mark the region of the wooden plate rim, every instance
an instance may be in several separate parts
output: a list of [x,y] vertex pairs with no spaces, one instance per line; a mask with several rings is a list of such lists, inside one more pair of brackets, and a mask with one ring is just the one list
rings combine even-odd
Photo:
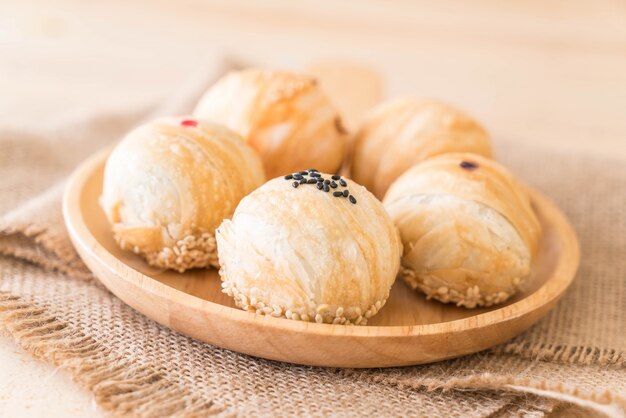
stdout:
[[[132,268],[116,257],[103,247],[91,233],[82,215],[80,200],[84,185],[94,169],[100,166],[112,150],[111,146],[91,156],[76,168],[68,180],[63,197],[63,215],[66,226],[71,236],[80,238],[73,242],[117,276],[144,290],[159,298],[164,298],[193,309],[197,309],[216,318],[227,316],[238,322],[299,333],[347,336],[362,338],[404,337],[465,332],[469,329],[476,330],[527,315],[539,307],[550,304],[560,297],[573,281],[578,266],[580,254],[578,241],[575,233],[564,214],[546,197],[532,188],[528,188],[533,204],[542,208],[543,212],[550,213],[549,217],[555,224],[561,246],[560,257],[550,278],[536,291],[513,304],[465,318],[444,322],[427,324],[378,326],[351,326],[295,321],[252,313],[219,304],[184,292],[162,283]],[[75,217],[69,213],[77,213]]]

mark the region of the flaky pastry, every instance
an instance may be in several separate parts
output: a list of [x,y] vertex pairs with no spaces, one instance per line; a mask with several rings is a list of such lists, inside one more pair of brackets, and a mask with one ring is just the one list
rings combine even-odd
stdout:
[[404,247],[401,275],[408,284],[423,291],[429,297],[467,307],[488,306],[502,302],[513,295],[530,273],[533,258],[537,250],[541,229],[526,193],[509,172],[496,162],[478,155],[465,153],[438,156],[414,166],[396,180],[389,189],[382,203],[399,229]]
[[492,155],[489,135],[478,123],[462,112],[446,104],[430,100],[420,100],[408,97],[386,101],[371,110],[363,120],[357,132],[354,144],[351,173],[353,179],[366,187],[379,198],[382,198],[391,183],[414,164],[436,155],[453,152],[471,152],[488,157]]
[[172,117],[155,120],[132,131],[118,144],[109,157],[105,167],[101,205],[113,229],[115,239],[122,249],[131,250],[143,256],[153,266],[181,271],[195,267],[218,266],[214,231],[224,218],[231,216],[240,199],[265,181],[260,158],[247,146],[239,135],[220,125],[197,119]]
[[349,180],[312,170],[307,170],[271,180],[241,200],[231,220],[224,220],[216,232],[223,291],[234,298],[237,305],[245,310],[289,319],[324,323],[364,325],[371,316],[376,314],[385,303],[398,271],[402,248],[398,232],[380,202],[363,187]]
[[227,126],[240,134],[260,155],[268,178],[314,167],[327,172],[337,172],[342,162],[345,146],[345,137],[338,112],[313,78],[307,76],[285,72],[254,69],[230,72],[215,84],[201,99],[193,113],[198,117],[208,119]]

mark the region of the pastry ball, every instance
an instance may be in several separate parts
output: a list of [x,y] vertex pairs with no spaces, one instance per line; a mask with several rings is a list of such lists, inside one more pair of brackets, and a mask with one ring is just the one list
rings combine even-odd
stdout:
[[201,99],[194,112],[197,117],[209,119],[227,126],[244,137],[247,143],[255,149],[261,157],[268,178],[316,167],[322,171],[335,173],[340,167],[344,156],[345,136],[338,112],[334,107],[312,77],[284,72],[253,69],[247,70],[230,72],[213,86]]
[[493,305],[504,301],[513,295],[531,271],[531,263],[536,252],[541,232],[540,224],[531,206],[528,196],[517,181],[502,166],[491,160],[474,154],[464,153],[439,156],[414,166],[393,183],[382,202],[399,229],[404,246],[401,275],[408,284],[424,292],[428,297],[470,308]]
[[202,120],[186,118],[162,118],[141,126],[129,133],[114,149],[106,163],[101,204],[112,227],[115,239],[122,249],[131,250],[141,255],[153,266],[183,271],[192,268],[218,265],[214,232],[224,218],[230,217],[241,199],[265,181],[260,160],[253,150],[247,146],[239,135],[222,126]]
[[382,103],[367,114],[356,135],[351,170],[352,178],[365,186],[381,200],[390,184],[414,164],[436,155],[453,152],[471,152],[488,157],[492,156],[490,140],[486,131],[475,121],[460,111],[448,105],[435,101],[410,98],[401,98]]
[[243,199],[238,206],[231,220],[224,220],[216,232],[223,291],[234,298],[237,305],[245,310],[290,319],[325,323],[362,325],[384,305],[399,268],[402,247],[397,230],[380,202],[362,186],[341,177],[310,170],[273,179]]

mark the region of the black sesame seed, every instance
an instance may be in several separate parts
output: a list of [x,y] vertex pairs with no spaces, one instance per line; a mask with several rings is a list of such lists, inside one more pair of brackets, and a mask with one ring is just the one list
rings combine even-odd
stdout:
[[323,188],[324,192],[329,192],[330,189],[328,185],[324,185]]
[[340,179],[339,184],[344,187],[348,186],[346,185],[348,184],[344,181],[346,180]]
[[317,181],[313,178],[314,179],[308,179],[307,183],[310,184],[315,184],[316,182]]
[[350,195],[349,197],[349,201],[354,204],[356,204],[357,201],[356,200],[354,197],[355,196]]
[[295,181],[292,183],[292,185],[295,189],[296,188],[299,186],[299,182]]
[[346,188],[343,192],[343,196],[346,197],[348,197],[349,193],[349,190],[347,189]]
[[313,172],[318,172],[318,170],[316,169],[309,169],[306,171]]
[[309,174],[308,173],[307,171],[306,171],[302,171],[298,173],[302,175],[304,176]]
[[335,188],[337,188],[337,182],[336,184],[333,180],[330,184],[330,187]]
[[301,180],[303,178],[301,174],[297,173],[295,174],[293,174],[293,179],[297,180]]
[[285,180],[289,180],[293,178],[293,175],[291,174],[289,174],[285,176],[284,177]]
[[321,174],[317,172],[311,172],[310,175],[312,177],[321,177]]
[[328,184],[326,185],[330,184],[330,180],[326,179],[325,181],[324,179],[324,184]]
[[321,183],[317,183],[316,185],[319,190],[322,190],[324,187],[325,186]]
[[340,178],[340,176],[338,175],[333,175],[330,177],[334,180],[339,180]]
[[338,191],[334,191],[336,192],[333,192],[333,196],[336,197],[340,197],[342,196],[342,192]]
[[300,181],[300,184],[305,184],[307,183],[307,179],[302,178]]
[[317,181],[318,182],[323,183],[324,181],[324,179],[320,177],[316,179]]

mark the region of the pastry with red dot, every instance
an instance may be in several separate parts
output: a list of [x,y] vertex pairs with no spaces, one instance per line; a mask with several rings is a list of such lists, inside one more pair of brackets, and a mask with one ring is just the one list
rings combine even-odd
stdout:
[[217,266],[215,231],[223,219],[231,216],[240,200],[265,181],[260,159],[252,149],[248,147],[240,136],[227,128],[208,121],[186,117],[170,117],[156,120],[134,129],[116,146],[106,163],[100,203],[112,227],[115,239],[122,249],[133,251],[142,256],[154,267],[172,269],[181,272],[193,268]]

